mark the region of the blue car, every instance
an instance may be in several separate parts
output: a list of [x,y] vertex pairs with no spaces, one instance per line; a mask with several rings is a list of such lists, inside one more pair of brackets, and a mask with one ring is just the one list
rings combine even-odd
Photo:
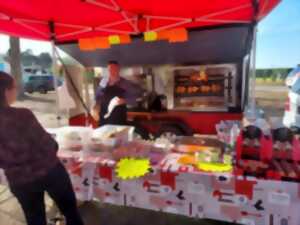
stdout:
[[[39,76],[35,75],[33,76],[29,76],[27,81],[26,81],[24,86],[25,92],[31,93],[38,92],[42,94],[46,94],[50,91],[51,91],[55,90],[54,81],[54,77],[51,75],[47,75]],[[59,87],[62,83],[63,82],[59,79],[57,79],[58,83],[58,85]]]

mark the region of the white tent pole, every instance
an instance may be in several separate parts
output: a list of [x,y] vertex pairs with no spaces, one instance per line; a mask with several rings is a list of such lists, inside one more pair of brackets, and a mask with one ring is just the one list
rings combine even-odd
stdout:
[[257,39],[257,26],[254,27],[253,36],[253,41],[251,53],[251,72],[250,91],[250,108],[251,114],[253,113],[254,118],[256,115],[256,105],[255,96],[256,78],[256,57]]
[[169,25],[159,27],[152,30],[152,31],[156,31],[156,32],[164,30],[171,29],[175,27],[179,27],[178,26],[186,24],[192,22],[192,19],[185,19],[187,20],[183,20]]
[[59,104],[58,87],[58,82],[56,74],[57,62],[56,52],[55,49],[55,45],[54,41],[51,42],[52,48],[52,70],[54,82],[54,86],[56,95],[56,114],[57,124],[60,128],[61,124],[61,117],[59,108]]

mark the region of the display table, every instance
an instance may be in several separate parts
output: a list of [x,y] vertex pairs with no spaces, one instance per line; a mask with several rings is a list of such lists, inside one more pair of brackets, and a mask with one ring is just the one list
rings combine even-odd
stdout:
[[[116,177],[114,169],[115,165],[114,161],[109,159],[103,154],[91,155],[83,157],[81,153],[74,153],[67,151],[60,151],[59,156],[69,172],[78,199],[86,201],[97,199],[105,203],[123,206],[128,206],[183,215],[196,218],[207,218],[250,225],[300,225],[300,186],[298,183],[256,179],[249,177],[237,177],[227,173],[222,174],[210,173],[205,173],[197,170],[190,166],[181,166],[176,162],[180,154],[170,153],[163,159],[159,165],[153,167],[151,172],[146,176],[139,179],[127,181],[121,180]],[[5,184],[5,178],[1,172],[0,180],[2,184]]]

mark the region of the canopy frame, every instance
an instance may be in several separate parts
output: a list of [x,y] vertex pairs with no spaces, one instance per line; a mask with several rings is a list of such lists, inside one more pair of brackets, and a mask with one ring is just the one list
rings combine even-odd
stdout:
[[[119,34],[138,35],[145,31],[159,31],[173,28],[185,25],[186,26],[195,22],[219,23],[219,25],[226,24],[240,24],[244,23],[247,24],[256,23],[264,16],[267,11],[270,0],[263,1],[263,5],[259,6],[259,0],[251,0],[251,2],[231,8],[228,8],[196,17],[179,17],[159,15],[138,14],[124,10],[115,0],[110,0],[111,4],[108,4],[107,1],[99,0],[82,0],[81,2],[110,11],[118,13],[124,19],[109,22],[105,24],[90,26],[86,26],[69,23],[62,23],[54,21],[56,28],[73,28],[73,30],[60,34],[55,34],[57,41],[66,38],[78,35],[84,35],[94,31],[105,32],[113,34]],[[35,19],[30,19],[13,17],[4,12],[0,12],[0,20],[11,21],[36,34],[42,39],[51,39],[48,32],[44,30],[40,30],[33,25],[46,25],[51,21],[42,21]],[[253,8],[253,17],[247,20],[227,19],[215,18],[219,16],[225,16],[232,13],[236,13],[249,8]],[[155,27],[151,25],[155,20],[168,21],[170,22],[166,24],[160,24],[159,26]],[[131,28],[131,30],[124,30],[114,27],[122,24],[128,24]],[[146,28],[140,31],[139,24],[140,20],[146,20]]]

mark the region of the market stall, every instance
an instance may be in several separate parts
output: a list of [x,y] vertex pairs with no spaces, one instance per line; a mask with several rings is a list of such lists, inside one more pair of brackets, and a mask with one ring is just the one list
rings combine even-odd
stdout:
[[[54,57],[59,59],[55,45],[69,53],[86,66],[102,66],[109,60],[115,57],[125,66],[140,65],[145,69],[161,70],[155,66],[168,64],[172,79],[172,88],[168,90],[168,113],[134,112],[133,117],[142,117],[144,121],[156,118],[180,118],[190,125],[194,133],[219,134],[213,138],[204,136],[166,139],[159,138],[153,141],[146,141],[133,138],[131,127],[103,127],[95,130],[85,127],[65,127],[49,131],[57,140],[60,147],[59,156],[71,175],[72,182],[78,198],[87,201],[94,199],[113,204],[136,207],[178,214],[196,218],[208,218],[250,225],[266,224],[271,225],[296,225],[300,224],[299,207],[299,179],[300,175],[299,164],[300,156],[299,137],[295,134],[287,135],[270,128],[268,133],[263,133],[257,124],[243,125],[232,120],[241,120],[247,98],[250,70],[250,58],[255,36],[256,24],[278,4],[278,0],[207,1],[134,1],[116,0],[104,1],[96,0],[42,1],[15,0],[0,3],[0,31],[13,35],[35,39],[52,41]],[[64,68],[81,108],[88,114],[89,110],[76,88],[69,70]],[[87,124],[79,115],[73,121]],[[0,175],[0,183],[5,184],[5,178]],[[167,125],[175,125],[172,119]]]
[[[155,135],[162,133],[169,127],[184,135],[189,135],[193,133],[211,134],[215,133],[215,124],[226,119],[236,120],[241,118],[244,107],[247,102],[248,82],[250,74],[249,65],[251,49],[255,50],[254,43],[257,23],[262,19],[278,4],[280,0],[266,0],[254,1],[250,0],[228,1],[219,0],[212,3],[208,0],[184,2],[180,0],[172,1],[150,1],[152,2],[113,0],[106,1],[100,0],[92,0],[80,1],[72,0],[62,3],[58,1],[48,1],[43,4],[35,1],[27,2],[21,0],[14,2],[4,2],[0,4],[1,15],[0,19],[1,31],[8,34],[43,40],[50,40],[75,58],[85,66],[89,67],[105,65],[110,59],[118,60],[122,66],[141,65],[157,65],[172,64],[172,66],[182,66],[186,64],[199,66],[203,65],[233,63],[237,68],[236,83],[222,88],[231,88],[233,92],[224,92],[224,99],[221,107],[219,102],[209,107],[198,107],[197,113],[188,113],[193,110],[176,106],[169,114],[157,114],[150,116],[160,123],[163,122],[167,125],[163,127],[155,127]],[[89,109],[83,101],[79,101],[86,113],[70,116],[70,125],[85,125]],[[168,124],[166,117],[176,121],[181,120],[183,124],[179,128],[175,123]],[[203,126],[191,126],[193,120],[198,120],[203,119]],[[210,91],[209,84],[199,89],[203,94]],[[181,95],[181,105],[192,105]],[[144,119],[132,114],[135,121]],[[59,58],[57,51],[53,51],[55,58]],[[220,86],[216,85],[212,88],[215,92]],[[81,99],[80,93],[75,91],[77,98]],[[148,131],[150,126],[143,125]],[[190,129],[182,129],[186,126]]]
[[[107,203],[130,207],[135,207],[177,214],[195,218],[207,218],[249,225],[263,224],[272,225],[299,225],[300,218],[297,212],[300,206],[299,199],[299,185],[298,181],[300,176],[299,163],[300,147],[294,146],[291,150],[294,154],[293,164],[299,167],[293,169],[294,177],[287,172],[287,166],[280,166],[276,168],[259,168],[269,173],[263,176],[258,171],[254,174],[245,176],[247,170],[240,165],[245,159],[249,161],[246,157],[237,156],[235,163],[233,157],[240,154],[230,147],[230,140],[224,131],[220,133],[220,140],[229,141],[227,145],[215,139],[204,137],[193,138],[189,137],[179,138],[172,142],[162,139],[152,142],[132,139],[132,127],[123,127],[108,126],[95,130],[88,128],[66,127],[50,131],[60,144],[59,156],[69,172],[78,198],[87,201],[92,199]],[[254,166],[264,161],[256,160],[256,163],[247,163]],[[295,137],[294,142],[299,142]],[[273,155],[274,160],[278,158]],[[239,140],[242,136],[234,140]],[[263,143],[262,139],[259,143]]]
[[[108,49],[89,51],[83,51],[77,43],[63,43],[58,45],[60,49],[66,52],[86,66],[105,67],[105,63],[111,59],[116,59],[120,64],[122,77],[136,83],[146,91],[149,97],[140,102],[137,106],[129,107],[128,119],[143,128],[149,136],[159,137],[169,133],[177,135],[210,134],[216,134],[215,125],[222,120],[241,120],[245,106],[248,102],[248,85],[250,73],[249,68],[249,54],[253,33],[252,25],[243,25],[234,25],[204,30],[192,30],[188,32],[188,40],[181,43],[170,43],[163,41],[146,42],[142,37],[135,37],[130,44],[114,46]],[[70,118],[70,124],[79,126],[82,118],[80,114]],[[162,103],[159,108],[158,97]]]

